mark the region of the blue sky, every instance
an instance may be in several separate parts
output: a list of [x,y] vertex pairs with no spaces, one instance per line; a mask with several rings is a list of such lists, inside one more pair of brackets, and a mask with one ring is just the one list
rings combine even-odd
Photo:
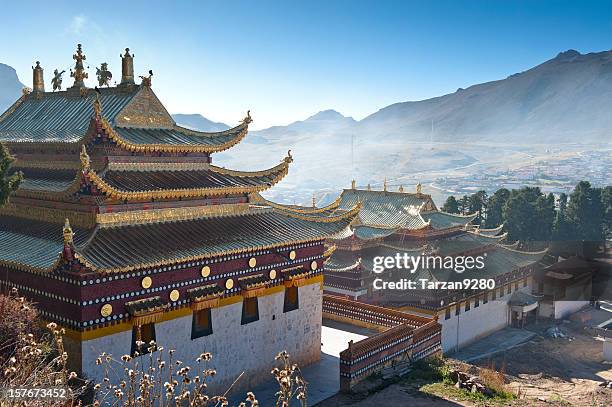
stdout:
[[[136,74],[154,70],[153,88],[172,113],[201,113],[208,118],[234,125],[251,108],[256,128],[289,123],[328,108],[360,119],[391,103],[429,98],[477,83],[498,79],[529,68],[571,48],[584,53],[612,49],[612,2],[562,1],[340,1],[180,1],[72,2],[54,1],[50,3],[3,0],[0,30],[0,61],[16,68],[22,82],[31,86],[31,65],[39,59],[45,69],[47,84],[54,68],[69,69],[76,42],[82,42],[86,54],[92,86],[96,66],[107,61],[116,78],[120,76],[120,52],[128,45],[135,54]],[[66,74],[64,84],[71,82]]]

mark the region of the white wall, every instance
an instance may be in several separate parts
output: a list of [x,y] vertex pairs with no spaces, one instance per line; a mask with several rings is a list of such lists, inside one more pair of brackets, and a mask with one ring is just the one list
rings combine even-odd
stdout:
[[[214,356],[210,367],[217,369],[217,375],[210,383],[211,393],[218,392],[223,393],[240,374],[244,370],[244,375],[234,389],[249,389],[260,382],[268,380],[272,377],[269,373],[274,364],[274,358],[279,351],[287,350],[293,360],[303,366],[320,360],[322,309],[322,293],[318,283],[299,288],[299,309],[283,314],[284,292],[259,297],[259,320],[245,325],[241,325],[242,306],[240,302],[211,310],[213,334],[191,340],[192,315],[155,324],[157,343],[167,349],[172,348],[176,349],[175,358],[192,367],[196,364],[195,359],[203,352],[210,352]],[[83,369],[85,376],[98,382],[102,381],[103,373],[95,364],[95,360],[101,352],[112,353],[117,360],[122,355],[130,353],[132,336],[131,331],[127,331],[83,342]]]
[[612,338],[606,338],[603,344],[603,356],[605,361],[612,362]]
[[[504,296],[493,301],[489,299],[489,301],[484,305],[481,298],[479,307],[474,308],[474,299],[471,300],[471,309],[465,312],[465,302],[462,303],[460,315],[456,316],[454,307],[451,307],[451,318],[447,320],[443,311],[438,317],[438,321],[442,326],[442,348],[444,353],[453,352],[475,341],[509,325],[510,321],[509,307],[507,303],[512,294],[505,294]],[[531,286],[522,287],[522,282],[518,291],[531,292]],[[511,291],[514,292],[514,284]],[[488,297],[491,298],[491,292]]]

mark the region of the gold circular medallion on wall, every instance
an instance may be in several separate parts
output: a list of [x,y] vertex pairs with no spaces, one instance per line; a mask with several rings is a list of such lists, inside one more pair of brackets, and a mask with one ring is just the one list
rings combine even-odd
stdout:
[[248,264],[250,265],[248,266],[252,268],[256,267],[257,263],[257,262],[256,258],[252,257],[251,259],[250,257]]
[[201,276],[204,277],[208,277],[210,274],[211,270],[209,266],[203,266],[201,270]]
[[180,295],[179,291],[175,289],[171,291],[169,296],[171,301],[177,301],[179,299]]
[[228,289],[228,290],[233,288],[234,287],[234,283],[233,279],[229,278],[231,279],[227,279],[225,283],[225,288]]
[[295,260],[296,258],[296,252],[295,250],[291,250],[289,254],[290,261],[291,260]]
[[318,267],[318,263],[316,261],[312,261],[310,265],[311,270],[315,271]]
[[269,274],[269,278],[271,279],[275,279],[277,275],[277,274],[276,270],[272,269],[273,270],[270,270]]
[[146,276],[141,280],[141,284],[142,288],[148,289],[149,288],[152,286],[152,278],[148,276]]
[[101,307],[100,313],[103,317],[107,317],[111,315],[113,310],[112,305],[110,304],[106,304]]

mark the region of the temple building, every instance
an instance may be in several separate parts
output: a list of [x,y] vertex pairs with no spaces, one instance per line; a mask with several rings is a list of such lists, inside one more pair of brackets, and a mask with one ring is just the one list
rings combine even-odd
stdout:
[[73,86],[63,91],[61,73],[55,72],[52,91],[46,91],[40,63],[33,68],[34,84],[0,118],[0,140],[15,158],[10,172],[22,171],[25,180],[0,211],[0,279],[3,289],[14,288],[38,304],[42,317],[67,329],[66,345],[72,365],[87,378],[99,383],[104,374],[94,361],[102,351],[117,356],[147,352],[137,343],[153,341],[176,350],[175,357],[188,364],[203,352],[211,352],[218,372],[211,389],[226,389],[244,371],[239,387],[252,387],[257,381],[269,379],[267,372],[279,350],[287,350],[295,362],[305,365],[320,358],[323,280],[323,264],[333,251],[324,245],[328,238],[344,232],[359,212],[359,205],[331,212],[303,213],[278,209],[253,198],[285,177],[292,161],[290,153],[272,168],[252,172],[236,171],[212,165],[212,154],[231,148],[247,136],[250,114],[230,130],[207,133],[178,126],[152,90],[152,73],[135,83],[133,56],[127,49],[122,58],[122,75],[119,85],[109,86],[108,63],[98,70],[98,88],[86,88],[85,56],[80,45],[74,55]]
[[[363,302],[397,309],[417,315],[436,317],[442,328],[442,348],[444,352],[453,351],[508,325],[523,326],[522,318],[535,318],[538,299],[531,295],[533,275],[546,251],[531,253],[517,250],[517,244],[504,244],[505,234],[501,234],[503,225],[492,229],[484,229],[471,224],[478,214],[461,215],[442,212],[437,208],[430,195],[423,193],[419,184],[414,193],[405,192],[401,186],[397,192],[389,191],[385,181],[383,190],[358,189],[354,181],[350,189],[344,189],[338,198],[328,206],[316,209],[321,216],[333,216],[357,205],[362,208],[350,228],[328,239],[328,246],[336,249],[325,264],[324,293]],[[412,271],[390,267],[379,273],[374,272],[376,258],[393,258],[404,255],[418,257],[436,257],[458,259],[466,256],[481,257],[485,268],[475,271],[459,271],[421,266]],[[474,278],[488,280],[490,285],[484,289],[422,289],[418,283],[414,289],[386,290],[376,289],[380,281],[402,281],[457,282]],[[285,207],[285,210],[300,211],[295,207]]]

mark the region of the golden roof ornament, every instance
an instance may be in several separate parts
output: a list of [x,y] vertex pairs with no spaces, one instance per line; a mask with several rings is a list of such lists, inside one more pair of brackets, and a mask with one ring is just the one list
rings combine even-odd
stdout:
[[250,114],[250,110],[248,110],[247,113],[247,115],[242,121],[243,124],[249,124],[253,121]]
[[105,86],[110,87],[109,82],[112,78],[112,74],[108,69],[108,63],[103,62],[105,63],[101,63],[101,67],[100,68],[96,68],[96,74],[98,82],[98,83],[100,87]]
[[284,158],[284,161],[287,163],[291,163],[293,162],[293,158],[291,154],[291,150],[288,150],[287,157]]
[[54,71],[54,75],[52,81],[53,91],[60,90],[61,90],[62,86],[62,75],[66,72],[63,69],[60,73],[57,68]]
[[369,182],[367,185],[367,190],[370,191],[371,191],[371,186]]
[[99,119],[101,117],[101,113],[102,107],[101,102],[99,97],[99,93],[96,92],[95,98],[93,102],[93,107],[95,115],[95,117]]
[[152,83],[153,70],[149,70],[149,76],[145,77],[146,76],[138,76],[142,79],[141,84],[142,86],[151,87]]
[[86,57],[83,53],[81,44],[77,44],[77,49],[75,54],[73,54],[73,59],[75,60],[75,64],[74,71],[72,69],[70,76],[74,78],[74,82],[73,87],[85,87],[84,80],[88,78],[88,74],[85,70],[83,63],[86,59]]
[[404,191],[403,185],[400,185],[399,189],[397,190],[401,193],[405,192]]
[[129,48],[125,48],[125,54],[120,56],[122,60],[122,76],[121,80],[120,85],[135,85],[134,78],[134,74],[133,59],[134,55],[129,53]]
[[81,149],[80,156],[81,165],[83,170],[88,170],[90,167],[90,158],[86,150],[86,146],[83,144]]
[[65,245],[69,245],[73,244],[73,241],[74,233],[72,229],[68,217],[67,219],[66,217],[65,222],[63,229],[63,240]]
[[352,190],[356,189],[356,180],[353,179],[351,182],[351,189],[354,189]]
[[40,65],[40,62],[36,60],[36,66],[32,67],[33,71],[33,91],[36,92],[45,92],[44,83],[43,69]]
[[315,208],[316,208],[316,201],[315,194],[313,191],[312,198],[312,207]]
[[25,96],[29,95],[31,92],[32,91],[31,88],[27,87],[23,87],[22,90],[22,95]]
[[386,192],[387,192],[387,181],[386,176],[383,183],[383,191]]
[[422,194],[422,187],[421,183],[418,183],[416,186],[416,193],[418,194]]

